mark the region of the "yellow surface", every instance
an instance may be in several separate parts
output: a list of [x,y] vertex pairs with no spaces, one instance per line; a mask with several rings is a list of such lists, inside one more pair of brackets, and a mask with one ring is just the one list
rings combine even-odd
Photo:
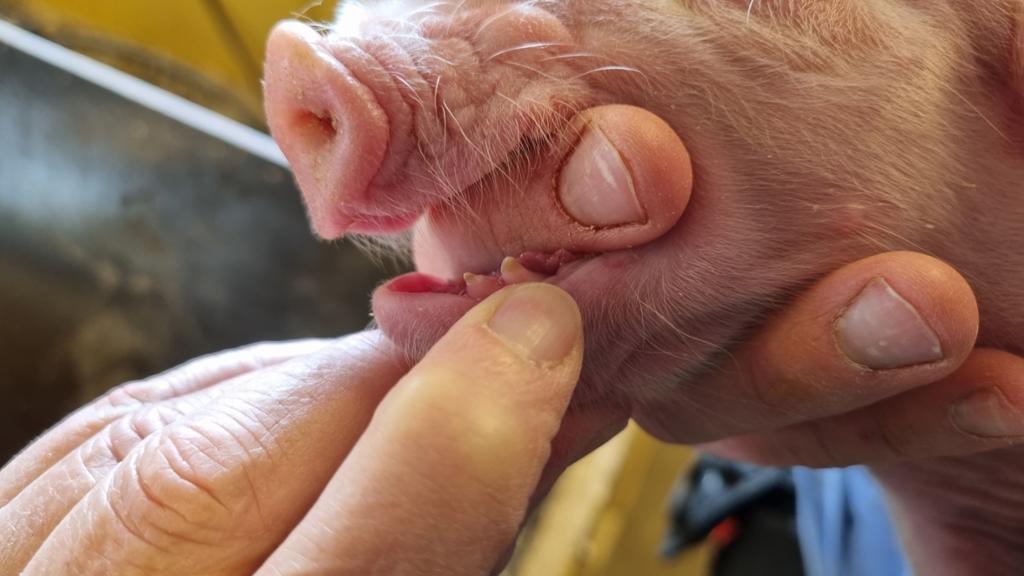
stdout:
[[337,2],[333,0],[324,2],[297,2],[293,0],[221,0],[221,4],[236,28],[244,45],[244,49],[256,67],[261,69],[267,33],[277,21],[286,18],[294,18],[319,22],[330,20]]
[[710,560],[707,548],[696,549],[671,561],[660,559],[659,549],[668,527],[667,505],[671,490],[682,473],[693,462],[693,452],[686,448],[668,445],[655,440],[633,424],[607,444],[572,467],[555,486],[524,538],[519,551],[506,576],[695,576],[705,574]]
[[172,0],[0,0],[0,14],[71,48],[113,65],[250,124],[263,125],[260,83],[265,37],[276,20],[291,17],[325,19],[330,17],[335,1],[307,5],[293,0]]

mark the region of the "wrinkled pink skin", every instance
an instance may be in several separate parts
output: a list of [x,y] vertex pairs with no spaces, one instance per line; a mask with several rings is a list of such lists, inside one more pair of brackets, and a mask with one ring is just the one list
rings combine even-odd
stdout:
[[[529,216],[541,187],[519,185],[567,149],[559,130],[573,111],[616,102],[646,108],[669,122],[693,156],[694,196],[677,226],[652,243],[598,257],[554,280],[579,301],[587,326],[587,354],[578,403],[618,405],[656,434],[662,421],[689,421],[691,433],[673,440],[698,441],[716,437],[717,417],[701,407],[700,374],[715,367],[763,318],[816,278],[858,258],[889,250],[910,249],[944,258],[969,279],[978,297],[982,321],[980,344],[1024,352],[1024,4],[1017,0],[758,0],[749,13],[747,0],[537,0],[397,1],[370,2],[364,19],[352,2],[341,10],[338,30],[323,40],[312,34],[276,34],[268,55],[268,109],[275,135],[290,155],[316,230],[329,238],[347,231],[399,230],[429,208],[414,234],[417,267],[445,278],[492,270],[504,255],[564,248]],[[378,294],[374,309],[385,332],[414,352],[425,350],[468,305],[457,300],[389,299]],[[879,469],[894,488],[911,494],[925,478],[976,482],[939,462],[895,473]],[[309,152],[302,147],[325,134],[322,118],[331,106],[344,107],[341,150]],[[968,520],[972,507],[1024,511],[1024,503],[1004,500],[1011,489],[961,501]],[[285,55],[302,43],[318,47],[328,65],[284,64]],[[1012,452],[979,461],[976,468],[1016,469]],[[944,527],[941,519],[927,519],[938,543],[966,526]],[[370,88],[357,93],[332,70],[337,67]],[[990,530],[1020,528],[1019,513],[1013,512]],[[293,114],[295,105],[325,108],[305,116]],[[917,507],[924,510],[947,497],[941,494]],[[1000,518],[975,515],[975,524]],[[916,514],[913,497],[903,502]]]

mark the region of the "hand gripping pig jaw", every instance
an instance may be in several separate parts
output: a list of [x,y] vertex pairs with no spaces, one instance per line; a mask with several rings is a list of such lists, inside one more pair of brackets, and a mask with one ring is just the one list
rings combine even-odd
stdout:
[[[638,108],[606,105],[583,112],[572,122],[581,124],[582,138],[564,159],[537,160],[535,174],[515,185],[497,177],[469,189],[464,204],[432,208],[421,220],[414,231],[415,261],[419,272],[402,276],[382,286],[374,295],[374,315],[386,332],[414,352],[423,352],[476,301],[507,285],[540,281],[558,284],[580,300],[619,297],[618,292],[634,290],[628,283],[629,270],[641,262],[643,251],[654,247],[671,233],[688,205],[692,180],[687,153],[677,135],[662,120]],[[599,138],[600,145],[588,144]],[[577,192],[583,186],[589,193]]]
[[[912,250],[938,256],[971,278],[983,314],[980,343],[1002,347],[1021,346],[1024,267],[1019,248],[1024,239],[1024,154],[1020,154],[1023,16],[1011,0],[907,2],[901,0],[769,3],[681,0],[393,0],[364,4],[365,19],[350,21],[323,37],[293,22],[276,28],[268,48],[266,92],[270,127],[294,168],[316,232],[329,239],[351,232],[386,233],[411,227],[418,274],[386,284],[374,295],[374,313],[387,335],[413,351],[424,351],[480,294],[537,274],[567,290],[579,302],[588,333],[581,394],[612,397],[638,412],[674,396],[700,397],[689,385],[717,366],[754,326],[812,282],[845,264],[888,250]],[[632,180],[636,197],[573,210],[571,202],[604,197],[584,187],[566,192],[564,181],[601,173],[610,163],[579,164],[576,152],[616,150]],[[697,409],[693,426],[712,415]]]

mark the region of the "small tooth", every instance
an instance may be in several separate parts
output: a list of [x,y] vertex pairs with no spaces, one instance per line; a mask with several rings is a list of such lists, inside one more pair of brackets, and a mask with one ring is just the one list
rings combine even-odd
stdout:
[[509,256],[502,261],[500,269],[502,279],[507,284],[515,284],[529,282],[538,282],[547,278],[547,276],[528,270],[516,259]]
[[481,275],[469,272],[465,272],[463,276],[464,280],[468,287],[480,286],[486,283],[489,276]]
[[501,281],[497,278],[487,275],[480,275],[468,272],[464,274],[466,286],[467,295],[476,300],[483,300],[501,288]]
[[516,259],[510,256],[506,256],[503,260],[500,266],[501,277],[507,282],[509,282],[511,278],[521,276],[523,273],[528,272]]
[[514,258],[510,256],[506,256],[502,261],[500,266],[500,270],[503,274],[517,270],[522,268],[521,264]]

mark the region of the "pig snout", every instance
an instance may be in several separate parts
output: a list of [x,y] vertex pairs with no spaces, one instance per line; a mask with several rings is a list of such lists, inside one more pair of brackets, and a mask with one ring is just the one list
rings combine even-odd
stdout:
[[371,90],[334,56],[318,34],[306,26],[296,23],[286,23],[276,28],[268,43],[266,77],[266,110],[271,130],[291,164],[316,229],[322,236],[335,236],[348,225],[349,211],[365,200],[371,182],[381,169],[389,144],[389,118]]
[[564,27],[547,13],[526,6],[500,4],[439,15],[431,11],[395,19],[379,18],[349,24],[351,37],[336,32],[324,37],[300,22],[279,23],[268,40],[265,80],[265,104],[270,129],[292,166],[317,234],[331,239],[347,232],[392,232],[409,227],[426,208],[450,198],[508,162],[527,140],[547,138],[581,108],[586,100],[582,83],[573,79],[573,70],[557,55],[570,49]]

